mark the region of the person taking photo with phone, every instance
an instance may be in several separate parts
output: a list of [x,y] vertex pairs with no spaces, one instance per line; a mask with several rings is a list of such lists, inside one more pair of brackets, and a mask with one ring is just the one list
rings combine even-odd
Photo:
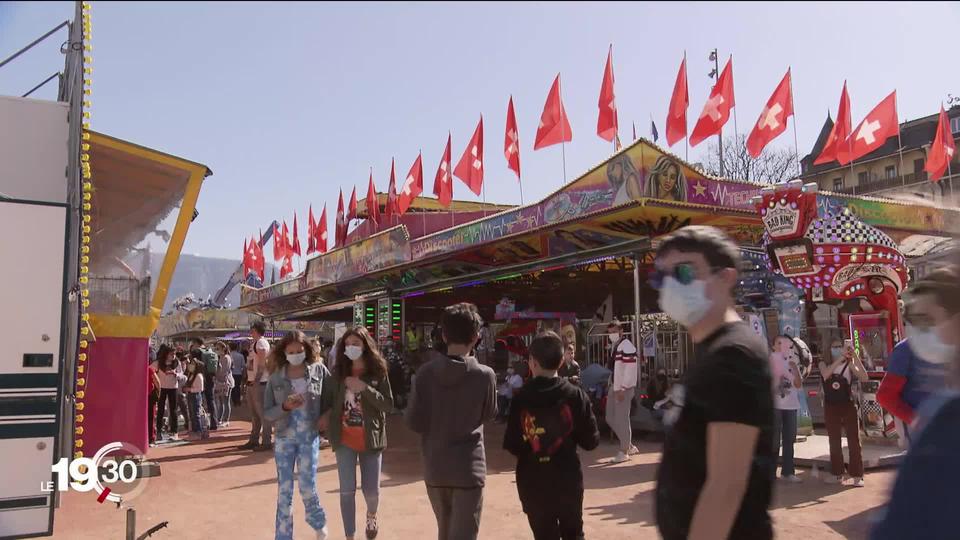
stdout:
[[823,480],[830,484],[843,484],[844,464],[841,435],[845,430],[849,451],[849,466],[846,470],[852,478],[854,487],[864,487],[864,472],[859,432],[859,416],[852,389],[853,378],[860,382],[867,382],[868,376],[859,355],[853,348],[852,340],[847,339],[842,342],[837,338],[831,342],[829,359],[820,362],[819,367],[823,382],[825,421],[827,429],[831,461],[831,474]]

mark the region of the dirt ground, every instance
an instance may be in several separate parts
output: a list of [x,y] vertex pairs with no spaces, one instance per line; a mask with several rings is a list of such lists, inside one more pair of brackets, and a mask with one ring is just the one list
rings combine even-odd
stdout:
[[[153,539],[273,539],[276,496],[276,472],[271,452],[237,451],[236,447],[246,441],[250,423],[236,420],[229,428],[218,431],[207,441],[151,449],[149,458],[161,464],[162,476],[150,479],[144,492],[128,503],[137,509],[137,534],[162,521],[169,521],[169,527],[154,534]],[[616,449],[608,440],[595,451],[583,454],[586,488],[584,510],[586,538],[623,539],[658,539],[653,519],[653,493],[660,444],[637,442],[642,453],[626,464],[610,465],[605,463]],[[885,499],[894,472],[886,471],[867,474],[865,488],[827,486],[804,470],[800,474],[806,481],[793,486],[778,481],[772,512],[777,539],[866,538],[870,519]],[[381,539],[429,539],[436,535],[436,526],[423,483],[417,438],[403,426],[400,416],[390,417],[388,430],[390,446],[384,454],[380,509]],[[512,456],[500,449],[503,426],[492,424],[486,430],[488,472],[480,537],[484,539],[525,540],[532,538],[518,500],[514,480]],[[68,540],[125,539],[125,512],[110,503],[99,504],[92,493],[68,493],[56,513],[54,538]],[[331,450],[322,450],[318,479],[321,503],[327,512],[331,538],[343,538],[336,467]],[[296,490],[294,497],[295,539],[316,538],[303,520],[303,508]],[[364,516],[364,503],[358,489],[358,516]],[[358,522],[360,538],[364,527]]]

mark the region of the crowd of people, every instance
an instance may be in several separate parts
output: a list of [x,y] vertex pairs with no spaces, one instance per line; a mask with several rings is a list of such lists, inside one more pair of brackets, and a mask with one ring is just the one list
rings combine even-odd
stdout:
[[[424,484],[436,519],[439,540],[471,540],[479,536],[486,478],[485,424],[495,419],[506,424],[501,447],[516,457],[516,487],[534,539],[583,539],[584,484],[578,449],[592,450],[600,444],[598,396],[592,392],[598,376],[609,381],[602,417],[619,441],[613,464],[628,461],[637,452],[631,431],[631,405],[638,391],[638,350],[615,321],[608,326],[610,359],[607,366],[580,368],[575,359],[575,347],[553,332],[542,332],[524,346],[494,339],[475,306],[463,303],[446,307],[426,349],[413,328],[408,328],[410,346],[397,354],[420,357],[403,417],[408,428],[420,435]],[[739,248],[717,228],[690,226],[666,236],[660,244],[650,282],[659,293],[661,309],[688,330],[696,351],[681,381],[672,384],[665,369],[656,370],[640,400],[664,426],[666,433],[654,497],[657,527],[664,539],[770,539],[774,533],[769,511],[779,464],[783,481],[800,482],[793,459],[800,391],[812,357],[792,336],[777,336],[771,350],[735,310],[734,292],[740,267]],[[217,341],[209,349],[196,339],[185,352],[162,345],[151,368],[151,404],[159,405],[152,442],[166,433],[176,439],[181,415],[196,439],[230,422],[231,406],[245,399],[253,417],[250,436],[242,450],[274,450],[278,485],[276,539],[293,538],[292,505],[295,476],[306,511],[306,521],[320,539],[329,538],[326,513],[318,498],[315,473],[321,446],[331,444],[336,461],[345,538],[357,536],[357,468],[366,511],[363,527],[366,539],[378,536],[382,456],[387,446],[386,417],[397,409],[390,363],[364,327],[351,328],[335,343],[319,344],[294,331],[271,347],[262,324],[256,323],[247,352]],[[950,493],[960,476],[955,457],[960,450],[960,436],[955,428],[960,402],[948,383],[950,362],[960,365],[960,278],[956,266],[936,272],[915,284],[907,298],[907,340],[898,345],[878,399],[905,424],[910,446],[882,520],[873,530],[872,539],[951,536]],[[825,413],[832,469],[825,482],[865,484],[854,385],[866,379],[866,368],[849,341],[835,340],[818,366],[824,380]],[[849,460],[844,458],[840,436],[846,431]]]

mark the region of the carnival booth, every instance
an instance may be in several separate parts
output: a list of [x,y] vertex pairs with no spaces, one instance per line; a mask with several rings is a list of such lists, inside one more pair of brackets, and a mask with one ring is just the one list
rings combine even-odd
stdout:
[[827,316],[809,317],[806,332],[818,361],[829,349],[830,339],[851,339],[870,375],[870,381],[860,385],[859,397],[864,428],[869,437],[891,437],[895,429],[892,417],[876,403],[876,390],[883,376],[892,348],[902,337],[902,318],[898,306],[899,296],[909,280],[905,259],[892,237],[858,218],[856,205],[860,200],[847,204],[833,196],[818,193],[816,184],[802,185],[798,180],[779,187],[765,187],[754,201],[765,228],[764,245],[770,269],[802,290],[811,311],[826,310]]

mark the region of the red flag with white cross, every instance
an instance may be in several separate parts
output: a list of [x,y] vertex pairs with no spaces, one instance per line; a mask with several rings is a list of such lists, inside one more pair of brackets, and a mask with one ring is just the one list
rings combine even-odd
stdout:
[[395,166],[395,162],[392,158],[391,164],[391,168],[387,202],[385,206],[385,215],[386,223],[389,225],[394,219],[399,217],[400,213],[398,205],[398,199],[396,189]]
[[851,119],[849,95],[847,91],[847,86],[845,80],[842,91],[840,102],[838,108],[837,119],[828,136],[825,144],[820,154],[814,161],[814,165],[817,165],[834,161],[845,162],[849,161],[846,157],[849,153],[848,139],[852,123]]
[[791,73],[789,67],[788,70],[761,112],[756,124],[748,137],[746,145],[749,153],[754,158],[758,157],[766,145],[786,130],[787,118],[793,115],[793,101],[791,87]]
[[538,150],[545,147],[565,142],[570,142],[572,138],[572,130],[561,99],[560,82],[559,72],[548,94],[541,117],[535,139],[534,150]]
[[878,104],[851,133],[848,144],[850,148],[850,154],[839,162],[843,165],[860,158],[881,147],[887,139],[899,135],[899,126],[896,107],[896,91],[894,91]]
[[700,116],[691,134],[689,142],[691,146],[695,146],[707,138],[721,133],[723,127],[729,118],[731,110],[735,105],[735,101],[733,87],[732,60],[731,56],[719,77],[716,84],[713,88]]
[[[327,210],[325,203],[321,215],[320,221],[317,225],[316,232],[316,250],[322,254],[327,252],[328,249]],[[341,208],[340,217],[342,217],[342,193],[341,196]]]
[[460,179],[477,195],[481,195],[483,184],[483,119],[481,115],[478,125],[460,160],[454,171],[454,175]]
[[924,170],[928,172],[931,181],[938,181],[948,169],[948,165],[955,153],[955,142],[951,132],[949,120],[942,105],[941,106],[936,134],[929,150],[926,164]]
[[405,214],[414,201],[423,191],[423,176],[422,153],[420,153],[409,171],[399,195],[398,206],[400,215]]
[[448,139],[447,144],[436,174],[433,192],[437,196],[440,203],[443,207],[449,207],[452,201],[453,197],[452,168],[451,163],[451,136],[448,132]]
[[506,124],[504,148],[504,154],[509,168],[515,172],[519,181],[521,176],[520,171],[519,140],[517,124],[515,114],[513,100],[511,95],[508,105]]

